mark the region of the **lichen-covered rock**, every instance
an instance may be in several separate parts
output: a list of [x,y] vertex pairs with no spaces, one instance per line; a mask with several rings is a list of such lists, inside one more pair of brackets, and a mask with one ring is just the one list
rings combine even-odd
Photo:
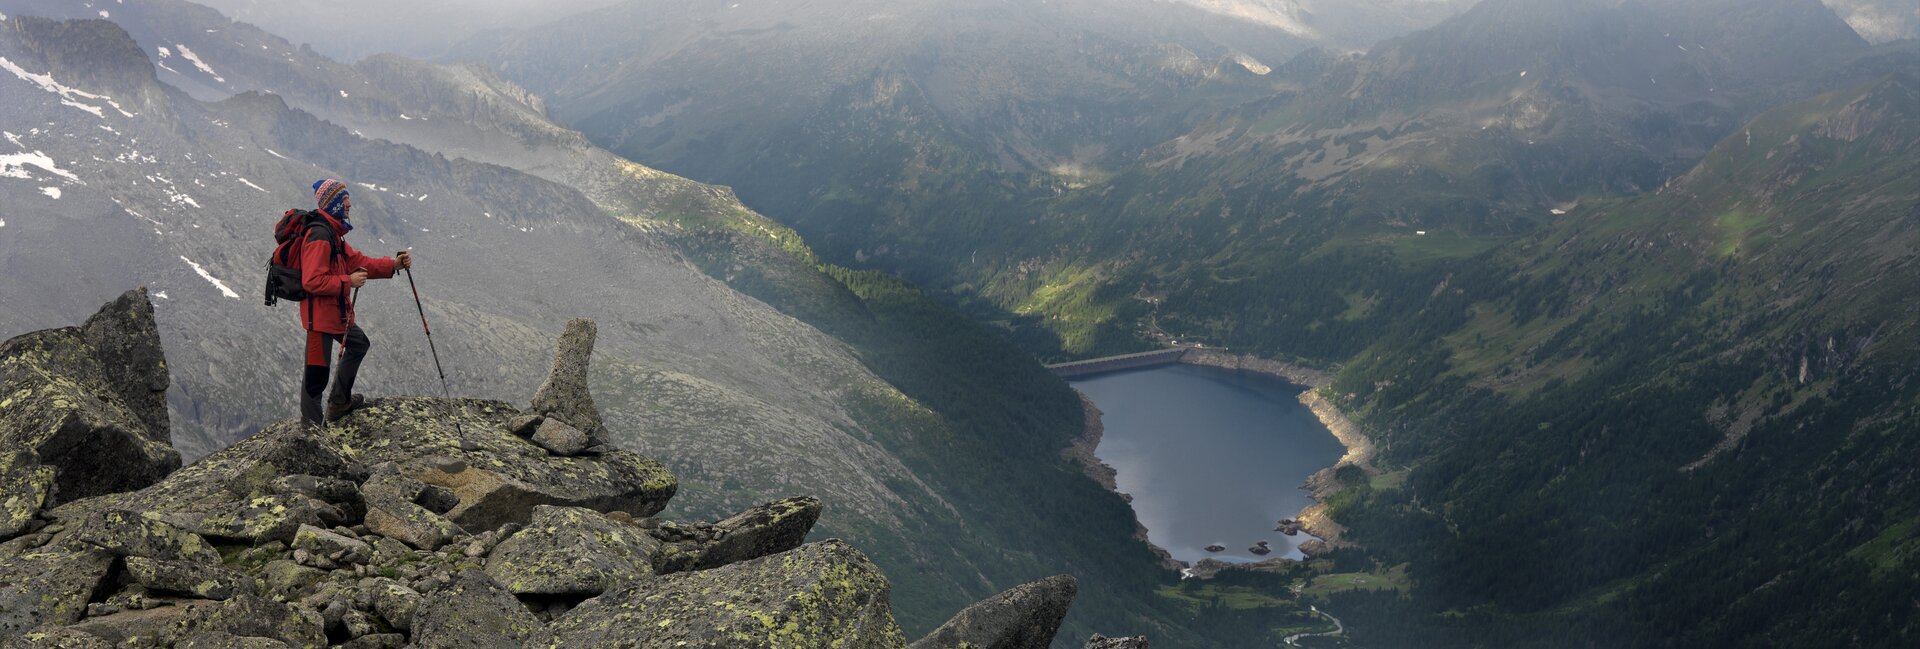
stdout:
[[510,418],[507,423],[508,430],[517,437],[531,437],[545,420],[543,416],[536,414],[522,414]]
[[316,569],[301,565],[294,561],[286,559],[269,561],[261,567],[257,573],[266,592],[277,598],[288,600],[297,599],[307,594],[311,588],[326,578],[326,573]]
[[298,491],[279,479],[293,474],[351,482],[364,480],[368,469],[346,457],[333,442],[304,433],[296,420],[275,424],[170,475],[165,480],[137,492],[117,493],[60,505],[52,513],[62,519],[81,519],[92,513],[114,509],[142,512],[209,539],[254,544],[272,541],[290,542],[299,525],[329,526],[329,518],[350,517],[358,502],[330,503]]
[[209,564],[219,564],[220,557],[209,542],[199,535],[161,520],[158,515],[121,510],[108,510],[94,513],[82,521],[71,533],[74,539],[103,548],[117,555],[146,557],[171,561],[182,561]]
[[0,540],[11,538],[27,530],[45,505],[53,489],[56,477],[56,469],[39,464],[37,456],[28,448],[9,453],[0,450]]
[[607,519],[604,515],[589,509],[541,506],[535,509],[530,524],[498,545],[486,560],[485,571],[515,595],[596,595],[608,589],[652,574],[652,555],[661,543],[637,527]]
[[778,649],[824,647],[847,649],[899,648],[905,646],[890,611],[888,582],[873,564],[851,545],[831,539],[783,553],[711,570],[682,573],[633,582],[582,603],[553,624],[555,646],[574,648],[675,648]]
[[292,547],[298,550],[305,550],[324,556],[332,556],[338,553],[359,557],[354,563],[362,563],[372,556],[372,547],[359,539],[311,526],[302,526],[296,533]]
[[138,646],[136,639],[144,640],[149,646],[167,646],[178,642],[190,621],[202,619],[219,603],[210,601],[187,601],[168,606],[149,609],[129,610],[93,615],[67,628],[99,638],[113,645],[125,645]]
[[597,437],[602,433],[602,422],[588,387],[588,367],[598,328],[593,320],[585,319],[569,320],[557,342],[555,358],[547,379],[533,395],[530,411],[563,421],[588,434]]
[[114,555],[104,551],[80,547],[45,547],[0,562],[0,638],[15,636],[44,625],[66,625],[77,621],[85,614],[88,601],[102,586],[114,561]]
[[[649,516],[663,509],[678,487],[674,475],[658,462],[631,452],[615,451],[598,456],[558,457],[509,431],[510,422],[523,414],[506,403],[466,399],[394,398],[374,400],[327,428],[326,435],[367,463],[395,462],[407,476],[454,491],[460,503],[445,516],[471,533],[493,529],[507,523],[526,523],[535,505],[584,506],[599,511],[624,511],[636,516]],[[466,466],[447,472],[438,460],[449,456],[461,458]]]
[[0,449],[33,449],[39,462],[56,469],[56,498],[68,500],[147,487],[180,466],[180,456],[170,445],[164,398],[167,380],[151,309],[142,288],[110,302],[84,326],[31,332],[0,343]]
[[422,649],[514,649],[548,643],[549,636],[545,628],[512,594],[477,569],[463,572],[450,587],[427,595],[414,616],[412,627],[413,646]]
[[243,577],[220,566],[182,561],[172,561],[132,556],[126,558],[125,567],[136,582],[149,589],[183,594],[205,599],[222,600],[230,598],[243,589]]
[[403,631],[412,629],[414,618],[423,599],[420,593],[396,581],[386,578],[370,578],[362,587],[367,594],[369,607],[376,613],[391,627]]
[[426,489],[426,484],[401,474],[399,466],[390,462],[379,465],[360,491],[366,507],[365,524],[373,533],[398,540],[421,550],[436,549],[463,532],[457,525],[417,503]]
[[1146,636],[1140,636],[1116,638],[1111,638],[1095,633],[1089,640],[1083,649],[1150,649]]
[[1050,646],[1077,592],[1077,582],[1072,576],[1060,575],[1021,585],[967,607],[922,639],[912,644],[912,649],[953,649],[964,647],[983,649],[1045,649]]
[[201,631],[182,639],[174,649],[289,649],[289,645],[281,641],[269,638],[238,636],[222,631]]
[[406,646],[407,640],[405,635],[397,633],[377,633],[359,637],[337,646],[341,649],[397,649]]
[[142,432],[147,441],[171,447],[171,432],[165,396],[170,380],[151,302],[145,288],[141,287],[123,294],[107,304],[80,327],[80,332],[94,357],[106,371],[107,384],[135,418],[144,425]]
[[45,627],[16,636],[0,639],[0,649],[112,649],[112,645],[96,636],[61,627]]
[[715,524],[717,535],[715,540],[701,551],[694,569],[707,569],[786,551],[800,546],[822,512],[822,503],[813,497],[793,497],[751,508]]
[[194,626],[201,629],[222,631],[237,636],[270,638],[282,642],[295,649],[320,649],[328,645],[322,622],[317,612],[296,606],[249,594],[242,594],[225,601]]
[[591,443],[587,434],[576,428],[557,419],[545,419],[529,439],[535,444],[558,456],[572,456],[581,454]]

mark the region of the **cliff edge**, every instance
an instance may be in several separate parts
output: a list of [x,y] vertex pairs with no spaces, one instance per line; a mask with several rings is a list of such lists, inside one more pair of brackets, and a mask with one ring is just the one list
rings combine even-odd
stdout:
[[[823,503],[810,497],[781,499],[712,523],[655,520],[678,488],[674,475],[654,459],[607,445],[585,379],[595,334],[592,321],[573,320],[561,336],[548,380],[526,409],[497,400],[385,397],[318,431],[284,420],[184,468],[166,438],[166,367],[145,292],[136,289],[109,304],[83,326],[29,333],[0,344],[0,438],[14,452],[0,457],[0,647],[551,647],[906,648],[892,614],[887,579],[862,552],[837,538],[805,543]],[[1046,647],[1056,633],[1060,615],[1007,618],[1004,594],[963,611],[968,646]],[[1039,609],[1064,613],[1074,596],[1069,576],[1016,588]],[[947,647],[946,638],[929,636],[914,647]]]

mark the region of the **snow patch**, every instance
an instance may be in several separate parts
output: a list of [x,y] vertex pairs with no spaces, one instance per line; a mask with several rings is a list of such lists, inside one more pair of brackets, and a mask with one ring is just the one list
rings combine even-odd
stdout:
[[195,208],[201,208],[202,206],[196,202],[193,198],[183,193],[169,192],[169,200],[176,204],[190,205]]
[[26,170],[27,166],[37,167],[47,172],[76,183],[80,182],[79,178],[69,171],[59,168],[52,159],[41,151],[0,155],[0,178],[32,179],[32,175]]
[[159,56],[163,59],[171,57],[172,53],[170,49],[164,46],[157,46],[156,50]]
[[0,69],[5,69],[21,79],[37,85],[43,90],[61,96],[61,104],[75,107],[104,119],[102,108],[79,101],[81,99],[105,102],[126,117],[135,116],[122,109],[109,97],[83,91],[63,85],[54,80],[50,74],[36,74],[28,72],[4,57],[0,57]]
[[165,291],[159,291],[155,293],[155,297],[162,299],[170,299],[170,298]]
[[427,199],[428,195],[424,194],[417,198],[417,201],[422,202],[423,202]]
[[55,200],[61,199],[62,194],[61,189],[57,187],[41,187],[40,192]]
[[291,160],[283,155],[271,149],[263,149],[268,153],[273,156],[284,160]]
[[195,272],[212,284],[223,293],[226,297],[234,299],[240,299],[239,295],[229,288],[227,284],[216,278],[212,275],[199,264],[184,256],[179,257],[191,266]]
[[[190,62],[198,69],[204,73],[214,78],[215,82],[225,83],[225,79],[218,74],[185,45],[176,43],[175,46],[182,57]],[[209,29],[209,34],[213,31]]]
[[343,90],[340,90],[339,93],[342,98],[348,98],[350,94]]
[[1272,68],[1249,55],[1236,53],[1233,61],[1251,73],[1258,75],[1268,75],[1272,70]]
[[109,11],[105,10],[99,10],[98,15],[103,19],[109,19],[110,15]]
[[238,178],[239,182],[264,193],[272,193],[244,178]]
[[[5,219],[0,219],[0,227],[5,227],[6,223]],[[4,15],[0,15],[0,19],[4,19]]]
[[1550,212],[1552,215],[1559,216],[1567,214],[1566,210],[1559,209],[1551,209]]

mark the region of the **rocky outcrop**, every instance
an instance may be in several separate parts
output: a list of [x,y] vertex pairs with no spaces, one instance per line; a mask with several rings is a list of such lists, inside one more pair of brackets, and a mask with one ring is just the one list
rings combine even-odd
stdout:
[[81,326],[31,332],[0,343],[0,446],[9,452],[32,451],[32,464],[9,462],[0,467],[0,490],[18,481],[38,482],[33,466],[54,468],[54,490],[41,500],[58,502],[141,488],[153,483],[180,466],[180,457],[171,446],[164,397],[168,382],[152,308],[143,289],[136,289],[111,302]]
[[1146,636],[1139,636],[1119,638],[1111,638],[1098,634],[1094,634],[1083,648],[1086,649],[1150,649]]
[[890,611],[888,582],[866,557],[847,543],[830,539],[787,552],[710,570],[682,573],[632,583],[581,604],[554,623],[555,643],[561,647],[636,648],[784,649],[798,647],[839,647],[847,649],[903,648],[904,644]]
[[514,649],[548,643],[550,637],[548,630],[510,593],[478,570],[470,570],[461,574],[453,585],[421,605],[412,622],[413,646],[423,649]]
[[407,478],[448,489],[457,496],[458,505],[443,513],[447,520],[469,530],[493,529],[507,523],[526,523],[536,505],[583,507],[600,511],[622,511],[636,517],[650,516],[662,510],[677,488],[677,482],[663,464],[624,449],[588,456],[560,456],[512,432],[524,415],[507,403],[466,399],[377,398],[327,429],[329,438],[341,445],[355,450],[360,461],[374,464],[392,461]]
[[1060,575],[1021,585],[968,607],[920,640],[911,645],[911,649],[1046,649],[1052,642],[1077,592],[1077,582],[1072,576]]
[[754,507],[716,523],[643,523],[654,536],[667,544],[655,553],[656,572],[665,573],[707,569],[789,550],[800,546],[823,510],[819,500],[809,497],[796,497]]
[[653,557],[662,544],[640,527],[611,519],[592,509],[541,506],[536,508],[530,524],[495,547],[487,558],[484,571],[516,595],[564,595],[590,597],[622,584],[654,574]]
[[[32,447],[1,459],[0,569],[0,647],[648,647],[901,649],[906,646],[891,613],[888,581],[863,554],[838,539],[802,545],[823,507],[808,496],[775,501],[711,523],[652,520],[678,488],[674,476],[656,461],[628,451],[535,441],[544,427],[582,437],[601,426],[583,382],[594,331],[590,321],[571,323],[536,413],[491,400],[380,398],[320,431],[282,421],[142,488],[53,503],[63,466],[42,464]],[[1016,589],[970,608],[948,625],[981,647],[1046,646],[1072,597],[1072,579],[1055,578]],[[34,412],[69,422],[76,412],[105,412],[117,418],[96,439],[139,437],[140,418],[125,404],[154,378],[134,375],[131,383],[59,381],[61,406],[33,388]],[[98,345],[131,364],[159,353],[99,324],[103,342],[43,331],[26,347],[9,342],[16,368],[61,366]]]
[[0,562],[0,637],[13,637],[44,625],[67,625],[78,621],[87,613],[87,605],[104,583],[114,562],[114,555],[97,549],[68,545],[41,549]]

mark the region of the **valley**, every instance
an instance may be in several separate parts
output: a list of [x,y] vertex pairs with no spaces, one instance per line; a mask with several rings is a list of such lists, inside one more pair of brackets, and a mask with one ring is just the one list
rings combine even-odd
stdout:
[[[1919,632],[1920,498],[1913,468],[1920,346],[1920,12],[1870,0],[1365,0],[687,2],[578,0],[551,14],[478,14],[390,55],[368,37],[273,33],[182,0],[100,3],[0,0],[0,272],[0,337],[73,321],[131,285],[148,285],[172,366],[173,442],[190,462],[269,424],[294,389],[291,317],[251,303],[262,226],[317,176],[349,178],[365,212],[355,245],[414,250],[454,383],[478,398],[522,394],[561,319],[599,319],[605,358],[592,378],[609,420],[691,487],[666,514],[707,518],[799,491],[829,502],[814,535],[853,540],[893,579],[893,616],[915,638],[967,603],[1053,573],[1079,576],[1081,593],[1054,647],[1077,647],[1090,633],[1149,635],[1155,647],[1905,646]],[[379,335],[365,381],[380,392],[435,393],[409,304],[382,285],[361,308]],[[1293,560],[1208,568],[1183,581],[1140,536],[1190,561],[1266,538]],[[1308,503],[1307,530],[1335,542],[1295,555],[1294,539],[1218,521],[1293,517]],[[1072,377],[1061,362],[1162,363],[1170,345],[1185,365]],[[232,1],[211,3],[274,29],[293,10]],[[1205,458],[1185,458],[1201,414],[1222,420]],[[1101,448],[1087,448],[1089,417],[1075,386],[1110,416]],[[1282,386],[1220,383],[1256,371],[1312,387],[1297,400]],[[1112,463],[1127,501],[1083,472],[1093,455]],[[394,10],[392,32],[425,19]]]

